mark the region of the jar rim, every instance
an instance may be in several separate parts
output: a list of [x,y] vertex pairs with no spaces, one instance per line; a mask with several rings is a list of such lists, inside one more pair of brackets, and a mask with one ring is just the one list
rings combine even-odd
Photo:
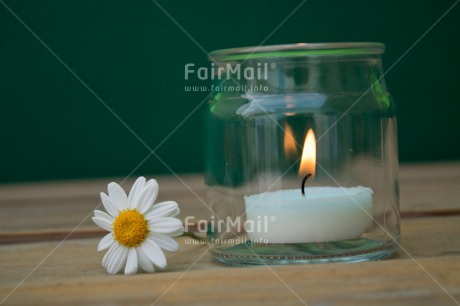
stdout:
[[242,60],[258,58],[277,57],[304,56],[334,56],[357,55],[377,55],[382,54],[385,50],[385,45],[377,42],[335,42],[333,43],[306,43],[286,44],[276,45],[256,46],[222,49],[210,52],[209,57],[210,61],[223,60]]

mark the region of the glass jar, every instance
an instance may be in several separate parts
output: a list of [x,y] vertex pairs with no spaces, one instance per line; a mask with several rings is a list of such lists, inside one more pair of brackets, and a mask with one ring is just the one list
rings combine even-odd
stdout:
[[394,253],[399,244],[400,234],[396,124],[394,102],[386,89],[380,55],[384,52],[384,45],[379,43],[320,43],[254,47],[219,50],[211,53],[211,66],[212,92],[207,110],[206,120],[205,179],[207,187],[207,203],[211,212],[207,225],[209,251],[221,262],[234,265],[255,264],[289,264],[346,261],[361,261],[385,258]]

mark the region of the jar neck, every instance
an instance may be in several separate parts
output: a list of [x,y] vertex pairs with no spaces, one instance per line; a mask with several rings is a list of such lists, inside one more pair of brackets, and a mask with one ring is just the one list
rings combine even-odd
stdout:
[[[235,85],[235,81],[242,85],[246,85],[246,88],[251,88],[263,86],[269,90],[262,93],[265,94],[272,94],[315,93],[335,93],[364,92],[368,91],[377,80],[381,89],[387,91],[382,77],[383,73],[380,55],[361,55],[359,56],[340,56],[334,57],[330,56],[310,57],[265,58],[253,59],[231,63],[232,68],[239,64],[241,74],[239,78],[231,75],[231,82]],[[228,67],[227,63],[219,63],[220,67]],[[243,73],[252,70],[253,73],[247,73],[247,76],[254,76],[247,78]],[[226,72],[228,75],[228,68]]]

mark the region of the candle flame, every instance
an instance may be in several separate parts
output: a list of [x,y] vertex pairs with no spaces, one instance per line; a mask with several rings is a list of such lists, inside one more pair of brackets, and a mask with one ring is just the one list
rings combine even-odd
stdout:
[[316,162],[316,138],[314,133],[312,129],[309,129],[305,139],[300,165],[299,173],[299,177],[303,177],[310,173],[313,178],[315,174]]
[[285,127],[284,146],[284,150],[286,157],[294,159],[297,154],[297,149],[296,142],[294,138],[292,130],[290,126],[286,124]]

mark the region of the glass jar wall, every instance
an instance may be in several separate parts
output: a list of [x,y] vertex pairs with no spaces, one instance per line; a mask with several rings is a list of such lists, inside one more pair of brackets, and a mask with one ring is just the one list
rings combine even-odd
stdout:
[[206,115],[206,167],[207,203],[211,211],[207,228],[209,250],[219,261],[234,265],[247,264],[281,264],[369,260],[387,257],[397,249],[400,236],[396,124],[394,103],[385,86],[380,55],[385,47],[380,43],[333,43],[329,44],[301,44],[220,50],[211,53],[213,88]]

